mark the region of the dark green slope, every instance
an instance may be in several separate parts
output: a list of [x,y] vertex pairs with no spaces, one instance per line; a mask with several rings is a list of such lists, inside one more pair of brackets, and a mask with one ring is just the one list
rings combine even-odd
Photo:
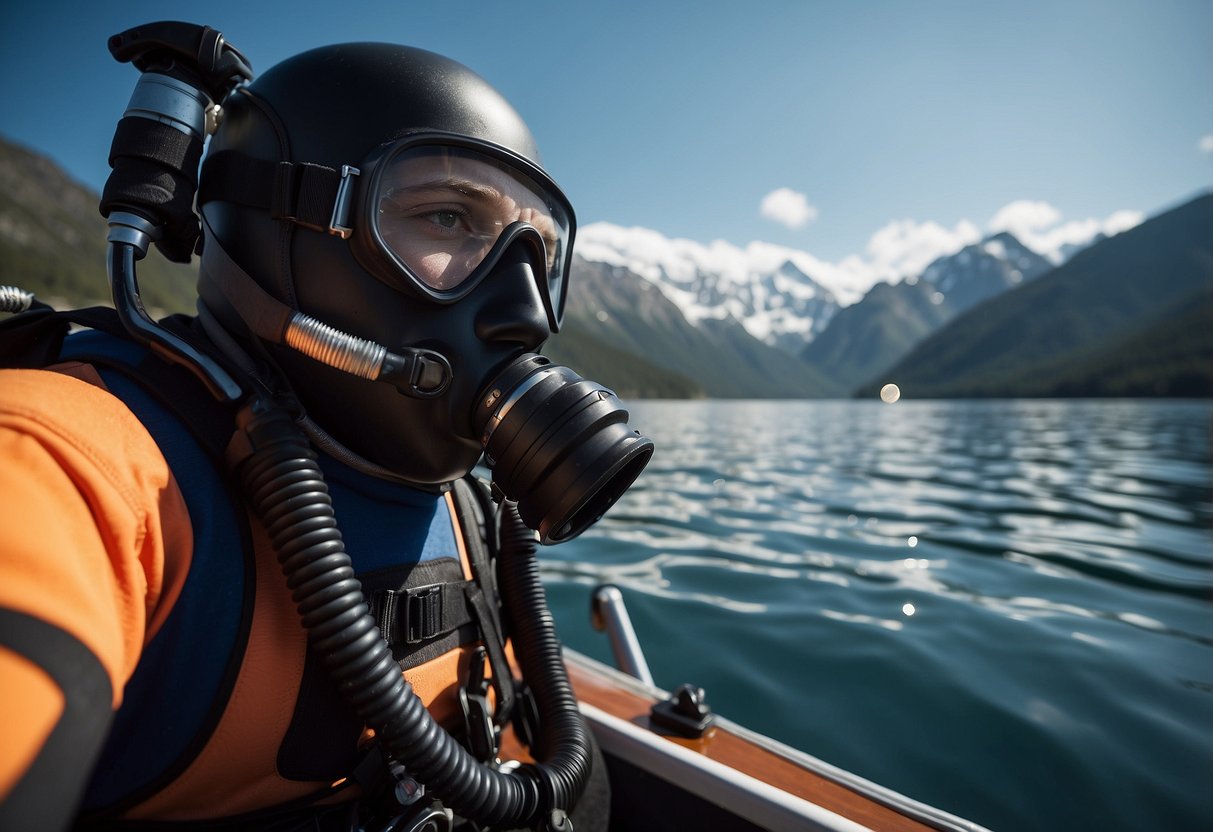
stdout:
[[1143,325],[1105,346],[1068,353],[1064,360],[1041,362],[1027,369],[1032,378],[1016,373],[1002,381],[1002,386],[1031,387],[1037,396],[1050,397],[1213,397],[1213,284],[1182,298]]
[[[20,286],[57,305],[76,306],[110,302],[106,271],[106,223],[98,211],[99,195],[72,180],[52,161],[11,142],[0,140],[0,283]],[[138,272],[144,301],[149,308],[166,312],[194,310],[196,265],[172,264],[154,250],[139,265]]]
[[599,339],[587,331],[579,320],[566,321],[560,333],[549,340],[542,352],[558,363],[574,368],[579,374],[604,384],[623,398],[670,398],[674,399],[703,398],[705,394],[701,386],[684,376],[661,368],[632,353]]
[[[1084,251],[1048,275],[976,307],[958,317],[923,342],[895,366],[860,389],[860,395],[870,395],[884,381],[896,382],[907,397],[1040,396],[1057,395],[1056,379],[1065,375],[1069,389],[1096,389],[1081,379],[1102,361],[1096,357],[1117,352],[1129,338],[1144,337],[1143,325],[1165,327],[1187,300],[1213,285],[1213,195],[1206,194]],[[1162,389],[1172,385],[1167,378],[1156,378],[1151,386]],[[1137,356],[1144,368],[1151,357]]]
[[893,284],[881,283],[872,288],[860,302],[839,310],[825,330],[802,351],[801,357],[848,390],[873,377],[893,364],[917,343],[946,322],[952,313],[949,306],[934,299],[937,290],[929,283],[921,281]]
[[839,386],[797,357],[766,345],[754,338],[733,319],[703,322],[699,327],[692,326],[677,307],[653,285],[626,269],[575,259],[565,331],[555,338],[550,352],[555,356],[571,354],[579,339],[589,338],[600,344],[609,344],[630,359],[662,368],[675,378],[690,379],[708,397],[731,398],[799,398],[836,396],[843,392]]

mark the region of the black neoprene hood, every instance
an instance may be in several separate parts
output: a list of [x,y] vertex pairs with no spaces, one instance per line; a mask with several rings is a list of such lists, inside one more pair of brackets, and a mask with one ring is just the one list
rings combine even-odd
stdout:
[[[520,115],[487,81],[460,63],[426,50],[394,44],[361,42],[318,47],[282,61],[227,98],[219,131],[211,138],[207,161],[229,150],[263,161],[321,165],[339,170],[344,166],[359,166],[399,139],[426,133],[445,133],[502,148],[543,171],[536,141]],[[221,204],[203,206],[211,229],[233,258],[279,299],[291,304],[293,294],[291,269],[280,256],[289,225],[269,218],[269,210],[247,211],[236,205],[242,199],[223,205],[231,184],[208,182],[208,164],[203,164],[200,196],[216,196]],[[283,194],[264,195],[263,203],[268,210]],[[359,180],[354,189],[367,187]]]
[[[540,291],[546,278],[542,254],[521,243],[486,265],[494,271],[453,302],[430,297],[375,265],[353,238],[343,239],[314,224],[299,225],[281,205],[304,207],[306,186],[289,195],[280,191],[305,185],[311,165],[334,171],[361,165],[403,139],[423,135],[463,137],[486,150],[520,158],[542,174],[535,140],[519,114],[491,85],[464,65],[425,50],[391,44],[355,43],[317,48],[283,61],[228,97],[221,125],[211,140],[199,190],[205,235],[199,284],[200,298],[239,337],[248,337],[248,324],[226,304],[224,287],[230,276],[206,247],[219,248],[276,300],[340,331],[399,352],[413,347],[435,351],[448,359],[453,381],[440,398],[422,401],[405,397],[390,384],[355,377],[271,342],[270,351],[311,418],[346,448],[416,484],[446,483],[469,471],[482,452],[471,418],[479,392],[501,369],[524,353],[537,351],[555,327]],[[224,154],[268,163],[273,174],[251,195],[246,177],[208,177],[210,163]],[[362,198],[372,176],[353,177],[351,201]],[[334,202],[330,195],[321,207],[325,220]],[[291,175],[284,180],[280,163],[290,163]]]
[[465,66],[435,53],[411,47],[372,43],[334,45],[309,51],[278,64],[256,79],[248,89],[256,96],[270,102],[290,137],[290,160],[334,165],[358,163],[379,144],[389,142],[412,132],[439,131],[476,138],[499,145],[540,165],[537,144],[519,114],[492,86]]

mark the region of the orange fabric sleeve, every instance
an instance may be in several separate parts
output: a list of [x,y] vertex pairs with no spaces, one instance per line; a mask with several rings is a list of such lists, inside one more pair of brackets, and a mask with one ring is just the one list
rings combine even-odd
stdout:
[[[0,526],[0,607],[38,618],[78,639],[99,659],[112,683],[114,709],[121,703],[123,688],[135,668],[152,625],[162,620],[188,570],[190,526],[184,502],[159,449],[138,420],[120,401],[96,385],[59,373],[40,370],[0,370],[0,502],[6,519]],[[20,662],[0,661],[0,690],[32,690],[38,684]],[[30,751],[6,744],[0,747],[0,783],[22,769]],[[53,713],[24,715],[6,707],[2,720],[45,722]],[[166,539],[175,556],[166,565]]]
[[0,718],[0,749],[6,750],[0,756],[0,801],[7,797],[21,775],[32,763],[38,752],[49,736],[64,710],[64,695],[57,685],[43,669],[18,653],[0,647],[0,683],[6,709],[20,715],[20,719]]

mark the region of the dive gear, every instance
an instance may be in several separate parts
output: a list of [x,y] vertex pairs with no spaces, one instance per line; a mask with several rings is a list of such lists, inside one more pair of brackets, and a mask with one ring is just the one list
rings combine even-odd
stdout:
[[[575,223],[572,207],[539,165],[533,143],[520,118],[484,82],[465,68],[427,52],[381,44],[351,44],[316,49],[280,64],[228,98],[224,120],[205,163],[199,192],[205,239],[199,285],[202,302],[229,330],[254,332],[284,371],[311,421],[350,453],[413,484],[436,485],[454,480],[474,464],[495,434],[488,456],[496,484],[548,543],[571,538],[594,522],[632,482],[651,454],[652,442],[625,428],[627,413],[611,392],[554,365],[538,378],[518,378],[518,370],[559,325],[565,299]],[[356,136],[390,136],[368,152]],[[451,100],[439,107],[434,90],[448,90]],[[523,396],[538,379],[545,384]]]
[[388,284],[411,290],[436,303],[447,304],[461,300],[491,272],[502,253],[526,228],[543,268],[535,273],[552,333],[558,331],[563,314],[575,223],[573,209],[555,182],[536,164],[522,155],[474,138],[435,131],[417,131],[374,149],[367,158],[332,167],[312,162],[269,162],[230,149],[210,154],[204,162],[199,204],[222,199],[268,212],[273,218],[347,239],[361,266]]
[[[135,338],[204,379],[216,399],[242,403],[229,461],[273,544],[312,648],[378,742],[437,798],[467,819],[494,826],[543,823],[562,828],[589,775],[590,744],[562,664],[535,557],[535,527],[546,543],[570,539],[594,522],[635,479],[653,451],[651,441],[625,428],[627,414],[609,391],[533,354],[561,323],[575,223],[571,206],[540,167],[533,139],[517,112],[467,67],[420,50],[374,43],[316,49],[279,65],[248,86],[248,64],[211,29],[183,24],[153,24],[115,37],[110,50],[150,72],[117,132],[102,210],[110,219],[111,285],[122,322]],[[316,457],[298,424],[311,419],[337,442],[410,484],[444,486],[467,472],[487,447],[502,505],[501,591],[528,700],[536,705],[535,764],[505,773],[480,763],[437,724],[401,675],[350,565]],[[202,133],[219,120],[202,178],[201,319],[222,325],[234,348],[250,351],[228,368],[150,319],[139,298],[134,264],[154,241],[170,259],[190,259],[194,175]],[[438,265],[415,247],[417,222],[436,239],[462,227],[467,246],[434,247],[446,260]],[[155,179],[170,168],[170,198],[164,205],[142,194],[138,176]],[[167,151],[142,138],[140,121],[152,126]],[[417,199],[418,186],[442,192],[435,204]],[[232,183],[231,170],[260,171],[241,186]],[[481,702],[468,710],[484,731]]]
[[[546,256],[539,231],[521,227],[500,251],[489,279],[474,280],[458,302],[439,302],[393,266],[389,279],[366,269],[357,231],[347,240],[326,231],[340,188],[342,165],[360,166],[375,149],[415,132],[463,135],[529,159],[535,157],[534,143],[520,118],[493,89],[464,67],[428,52],[383,44],[348,44],[311,50],[275,66],[225,100],[223,123],[213,138],[199,193],[205,235],[199,282],[200,299],[229,332],[259,334],[254,350],[262,343],[312,422],[354,455],[419,487],[441,487],[471,469],[482,454],[471,420],[477,394],[499,369],[523,352],[539,348],[552,329],[540,283],[546,280]],[[284,320],[277,311],[235,295],[250,281],[288,310],[285,321],[298,312],[360,342],[404,357],[423,350],[432,375],[438,367],[444,379],[423,385],[423,392],[445,385],[444,393],[430,398],[399,394],[397,384],[377,384],[321,361],[263,333],[266,318]],[[352,177],[351,216],[362,216],[364,176]],[[287,218],[309,216],[307,206],[319,206],[313,224]],[[391,260],[382,251],[377,257],[385,273]]]
[[118,62],[131,62],[142,72],[126,111],[118,126],[110,153],[111,174],[106,183],[99,210],[109,220],[109,280],[116,309],[132,335],[159,350],[169,360],[183,365],[200,377],[217,396],[235,402],[242,396],[239,384],[211,358],[158,325],[148,316],[139,294],[135,266],[153,241],[169,260],[188,263],[198,238],[199,224],[193,208],[198,166],[207,132],[215,125],[217,106],[237,84],[252,77],[252,69],[242,55],[210,27],[160,21],[111,36],[108,49]]
[[527,224],[538,231],[544,250],[546,280],[538,281],[554,332],[562,316],[574,212],[558,188],[539,167],[520,156],[471,139],[421,133],[380,150],[365,168],[363,220],[358,227],[360,239],[387,255],[400,272],[416,282],[420,290],[441,302],[455,302],[464,296],[491,271],[497,256],[510,244],[517,225]]
[[250,444],[250,454],[238,467],[246,490],[273,541],[311,645],[356,710],[393,758],[399,760],[456,812],[491,825],[530,824],[543,813],[573,805],[588,777],[589,743],[560,656],[560,648],[539,576],[533,535],[507,502],[502,534],[501,589],[508,616],[514,625],[515,649],[525,679],[542,679],[535,691],[541,722],[540,742],[533,750],[537,763],[506,774],[481,765],[433,720],[398,669],[368,610],[359,582],[353,575],[314,454],[283,410],[256,400],[240,414],[243,430]]
[[34,294],[14,286],[0,285],[0,312],[13,313],[25,312],[31,308],[35,300]]
[[538,355],[528,353],[515,361],[480,394],[476,418],[495,488],[516,502],[522,519],[540,534],[541,543],[559,543],[575,537],[602,517],[635,480],[653,453],[653,442],[626,427],[627,414],[612,391]]
[[157,245],[165,256],[176,262],[188,262],[198,240],[198,221],[192,209],[204,139],[217,122],[217,107],[236,86],[252,77],[252,69],[241,53],[225,41],[220,33],[209,27],[176,22],[156,22],[131,29],[110,37],[107,47],[118,62],[131,62],[141,73],[127,109],[118,125],[110,155],[111,173],[102,196],[101,213],[108,217],[115,210],[128,211],[145,219],[158,230]]

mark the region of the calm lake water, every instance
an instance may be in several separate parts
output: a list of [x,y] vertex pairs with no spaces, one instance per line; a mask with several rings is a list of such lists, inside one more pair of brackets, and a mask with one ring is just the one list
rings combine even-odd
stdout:
[[561,634],[573,647],[609,663],[606,638],[589,626],[588,589],[605,580],[620,585],[658,685],[670,689],[689,681],[703,686],[716,712],[884,785],[997,830],[1213,830],[1213,559],[1209,401],[1083,401],[845,402],[630,402],[631,422],[657,443],[657,454],[640,481],[602,523],[573,542],[544,550],[544,575]]

